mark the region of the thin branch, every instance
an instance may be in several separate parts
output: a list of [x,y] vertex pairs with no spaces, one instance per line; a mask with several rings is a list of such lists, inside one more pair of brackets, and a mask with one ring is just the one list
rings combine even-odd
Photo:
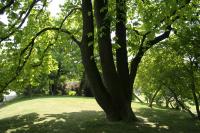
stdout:
[[22,11],[20,14],[18,19],[12,24],[8,30],[9,31],[13,30],[14,27],[15,29],[16,24],[17,26],[18,21],[22,19],[23,15],[27,12],[28,8],[27,9],[26,11]]
[[[73,34],[72,36],[72,33],[65,29],[61,29],[60,31],[69,35],[72,40],[79,46],[81,45],[81,42],[78,40],[76,38]],[[59,30],[59,28],[55,28],[51,27],[53,28],[49,30]]]
[[48,45],[45,49],[43,53],[41,59],[40,57],[40,62],[36,64],[33,64],[32,66],[33,68],[41,66],[43,62],[45,55],[45,54],[48,50],[53,44],[54,43],[52,43]]
[[144,42],[148,34],[149,33],[144,34],[142,40],[138,51],[135,57],[132,59],[131,64],[129,76],[130,78],[130,83],[132,87],[134,83],[134,82],[137,72],[138,67],[145,52],[154,45],[159,42],[169,37],[171,30],[172,30],[171,26],[172,25],[168,26],[166,31],[164,33],[157,37],[152,40],[151,40],[146,43],[148,45],[144,46]]
[[157,28],[158,28],[161,23],[165,22],[165,20],[170,18],[176,15],[178,10],[182,9],[183,8],[188,4],[192,1],[191,0],[187,0],[185,4],[180,7],[180,8],[176,10],[168,17],[163,18],[160,22],[159,24],[155,25],[155,27],[151,30],[147,32],[144,34],[140,44],[139,49],[135,57],[135,58],[132,59],[130,69],[130,75],[129,73],[130,80],[130,84],[133,85],[134,83],[134,82],[136,75],[139,64],[145,52],[154,45],[167,38],[168,38],[172,29],[171,25],[178,19],[181,17],[178,16],[174,17],[171,22],[172,23],[167,26],[166,25],[166,29],[164,33],[156,37],[152,40],[147,41],[146,45],[144,47],[144,43],[147,37],[147,35],[148,35],[152,32]]
[[[76,39],[75,36],[72,35],[69,31],[65,29],[61,29],[56,27],[49,27],[45,28],[40,31],[33,37],[28,45],[21,51],[20,56],[20,57],[17,69],[16,68],[15,74],[9,81],[4,84],[6,85],[0,85],[1,86],[0,93],[3,93],[10,83],[11,83],[15,80],[17,79],[17,78],[20,74],[24,67],[31,55],[35,41],[40,35],[47,31],[60,31],[69,35],[72,40],[79,46],[81,45],[81,42]],[[26,58],[22,58],[22,57],[26,52],[29,48],[30,50],[29,49],[28,54],[24,57]],[[44,50],[47,51],[50,46],[50,45]]]
[[141,36],[142,35],[138,30],[134,29],[133,30],[137,35]]
[[[172,14],[169,16],[163,18],[162,20],[160,20],[160,22],[157,25],[155,25],[153,29],[145,33],[147,35],[153,32],[154,30],[156,30],[160,25],[161,24],[164,22],[168,19],[172,18],[173,16],[176,16],[176,15],[179,10],[183,9],[184,7],[186,7],[187,4],[189,4],[191,2],[191,0],[186,0],[186,3],[185,4],[181,6],[180,7],[172,12]],[[179,17],[178,15],[177,17]],[[176,18],[176,17],[175,17]]]
[[[33,46],[34,44],[34,42],[38,36],[39,36],[43,33],[50,30],[56,31],[60,31],[69,35],[71,39],[75,42],[76,42],[77,45],[80,46],[81,42],[76,39],[71,33],[72,32],[67,31],[69,30],[63,29],[62,29],[54,27],[49,27],[45,28],[40,31],[34,36],[29,44],[30,45],[27,45],[22,51],[21,50],[20,57],[22,57],[24,53],[28,50],[28,48]],[[21,64],[21,60],[20,59],[19,64]]]
[[143,47],[145,49],[143,50],[148,50],[150,48],[154,45],[160,42],[161,41],[162,41],[167,38],[168,38],[172,29],[171,25],[169,26],[168,26],[166,31],[162,34],[154,38],[153,40],[147,41],[147,45]]
[[[58,33],[57,36],[55,40],[57,40],[59,35],[60,30],[62,30],[62,27],[64,23],[71,14],[78,9],[79,9],[81,8],[76,8],[78,7],[74,8],[65,16],[60,25],[58,31],[57,29]],[[76,40],[75,42],[77,42]]]
[[60,27],[61,29],[63,25],[66,20],[72,13],[78,9],[81,9],[78,7],[73,8],[71,11],[68,12],[68,13],[65,17],[61,23]]
[[133,95],[140,103],[144,103],[134,92]]
[[[70,34],[72,40],[78,44],[80,47],[80,43],[73,35],[72,37],[70,32],[63,29],[62,28],[62,27],[64,23],[71,14],[78,9],[81,9],[77,7],[75,8],[74,8],[65,16],[60,25],[59,28],[57,28],[57,31],[56,28],[55,29],[57,32],[58,30],[58,33],[55,39],[56,41],[58,39],[59,33],[60,32],[64,32],[65,33]],[[41,58],[41,61],[37,64],[32,65],[32,67],[36,67],[40,66],[43,62],[43,61],[45,54],[50,47],[51,46],[54,44],[49,44],[51,45],[48,45],[44,51],[44,52]],[[52,30],[54,30],[53,28]]]
[[11,6],[13,3],[14,5],[15,0],[10,0],[10,2],[5,5],[5,6],[0,9],[0,14],[4,14],[5,10]]
[[36,16],[36,20],[38,18],[44,9],[47,5],[47,0],[44,0],[42,7],[39,11]]
[[16,30],[11,31],[9,34],[4,37],[0,38],[0,40],[1,38],[0,43],[5,40],[7,39],[15,33],[17,29],[21,28],[21,27],[24,23],[29,15],[31,11],[37,2],[41,1],[39,0],[33,0],[33,1],[28,9],[28,10],[25,16],[22,20],[20,24],[14,29]]
[[[32,67],[36,67],[40,66],[43,62],[43,61],[45,54],[50,47],[51,46],[54,44],[51,44],[47,46],[43,53],[42,58],[41,56],[41,61],[37,64],[32,65]],[[55,28],[51,30],[54,30],[59,31],[60,33],[60,31],[67,34],[70,32],[65,30],[66,29]],[[81,42],[79,41],[74,37],[72,37],[71,33],[70,36],[73,41],[76,42],[77,45],[80,46]],[[52,26],[52,28],[53,28],[53,27]],[[74,39],[72,39],[72,38],[73,38]]]

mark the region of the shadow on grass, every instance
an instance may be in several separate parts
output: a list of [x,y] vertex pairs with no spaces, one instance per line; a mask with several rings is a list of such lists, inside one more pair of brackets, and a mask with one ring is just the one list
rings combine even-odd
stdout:
[[[33,113],[20,116],[19,115],[4,119],[0,119],[0,133],[7,133],[5,132],[14,133],[164,133],[162,132],[187,133],[191,132],[194,133],[198,133],[200,130],[200,125],[195,125],[196,123],[190,119],[184,120],[180,117],[172,116],[166,120],[161,117],[166,117],[166,112],[158,110],[155,111],[146,109],[147,110],[141,110],[136,114],[144,118],[140,122],[132,123],[124,123],[118,122],[112,123],[107,121],[103,112],[99,111],[100,112],[92,111],[87,111],[67,113],[57,114],[46,114],[42,116],[38,115],[37,113]],[[181,128],[176,129],[177,126],[186,126]],[[145,122],[148,117],[149,123]],[[181,125],[183,124],[190,124],[188,125]],[[152,122],[155,124],[153,126]]]
[[139,109],[136,111],[137,116],[141,116],[146,123],[151,125],[156,128],[159,129],[163,128],[168,129],[169,132],[178,133],[199,133],[200,131],[200,121],[191,118],[191,117],[188,113],[170,109],[162,108],[155,108],[153,109],[149,108],[141,109],[143,108]]

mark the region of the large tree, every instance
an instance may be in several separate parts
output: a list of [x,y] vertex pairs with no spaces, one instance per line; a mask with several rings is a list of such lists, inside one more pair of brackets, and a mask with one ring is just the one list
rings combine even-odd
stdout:
[[[132,87],[134,82],[137,71],[138,66],[145,52],[154,45],[163,40],[169,37],[169,35],[172,29],[172,24],[180,17],[177,13],[188,5],[191,1],[186,1],[179,3],[177,2],[178,5],[172,8],[169,13],[161,19],[158,19],[156,15],[155,17],[158,22],[154,22],[155,26],[152,26],[152,23],[148,24],[147,21],[145,25],[151,27],[149,31],[143,34],[136,30],[134,30],[137,34],[142,36],[139,42],[140,44],[135,55],[131,62],[131,67],[128,66],[127,47],[126,35],[127,31],[126,25],[127,21],[127,5],[128,5],[126,0],[117,0],[113,2],[115,6],[115,18],[111,20],[111,13],[108,11],[112,10],[110,6],[111,6],[110,1],[106,0],[105,1],[95,0],[93,4],[92,1],[82,0],[82,5],[83,27],[83,33],[82,40],[80,45],[82,56],[83,64],[95,97],[100,106],[102,107],[106,114],[108,119],[116,121],[122,120],[127,121],[131,121],[137,119],[133,112],[131,108],[132,91]],[[97,34],[100,60],[101,64],[101,68],[103,80],[102,79],[95,61],[93,52],[94,48],[94,19],[95,17],[95,21],[97,26]],[[119,47],[115,51],[115,56],[116,60],[114,60],[113,55],[112,43],[111,34],[111,21],[113,20],[115,22],[115,26],[116,42]],[[140,2],[135,2],[137,8],[143,8]],[[156,30],[160,32],[160,36],[155,36]],[[147,2],[143,2],[143,4],[154,4],[149,1]],[[143,16],[143,21],[145,21],[145,17],[151,19],[147,16]],[[163,2],[159,2],[156,4],[163,4]],[[156,7],[152,7],[152,9],[156,9]],[[167,5],[171,3],[166,2]],[[94,18],[93,16],[93,10],[94,10]],[[148,15],[145,12],[144,15]],[[156,12],[151,12],[153,14]],[[157,12],[158,14],[162,12]]]
[[[1,92],[14,80],[18,77],[20,72],[24,67],[32,52],[35,43],[42,34],[49,31],[57,31],[58,35],[61,32],[67,34],[66,39],[71,38],[80,47],[83,65],[84,66],[86,75],[95,98],[105,112],[108,119],[114,121],[133,121],[137,119],[131,108],[132,93],[133,89],[132,87],[136,76],[138,66],[142,58],[146,51],[159,42],[169,37],[171,31],[177,27],[178,25],[190,20],[193,16],[196,17],[199,15],[196,15],[198,11],[195,6],[198,6],[199,0],[182,0],[184,1],[174,0],[165,1],[157,0],[107,0],[83,0],[81,1],[67,1],[65,5],[67,12],[64,18],[59,26],[53,27],[49,24],[50,27],[40,28],[41,30],[37,33],[33,32],[35,35],[25,47],[19,47],[21,48],[19,65],[18,66],[15,75],[3,85],[1,85]],[[9,25],[6,30],[2,25],[0,28],[9,33],[6,35],[1,35],[1,43],[13,35],[18,34],[18,30],[23,25],[24,21],[30,13],[36,3],[43,3],[43,6],[34,7],[34,12],[37,12],[40,8],[45,6],[48,0],[33,0],[32,3],[27,2],[24,5],[17,1],[4,2],[1,6],[1,13],[7,12],[16,16],[17,12],[11,11],[13,10],[19,9],[23,6],[21,14],[22,17],[18,16],[16,23]],[[82,37],[80,40],[80,32],[71,32],[67,29],[62,28],[65,22],[78,9],[82,14],[82,24],[78,21],[69,20],[68,25],[64,25],[72,31],[75,24],[79,27],[82,26]],[[128,62],[128,49],[132,53],[130,62]],[[76,14],[71,18],[79,19],[80,14]],[[111,34],[115,33],[115,37],[112,38]],[[36,19],[39,15],[35,13]],[[10,28],[12,32],[8,32]],[[98,50],[98,54],[94,53]]]

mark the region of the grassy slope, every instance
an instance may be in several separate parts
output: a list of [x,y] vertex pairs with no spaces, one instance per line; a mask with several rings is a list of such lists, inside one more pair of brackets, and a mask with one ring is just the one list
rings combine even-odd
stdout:
[[200,122],[195,121],[191,119],[189,115],[185,113],[176,111],[157,108],[151,109],[144,105],[137,103],[133,103],[133,108],[137,115],[142,121],[135,123],[128,123],[124,124],[119,122],[115,123],[108,122],[105,118],[105,115],[101,109],[96,103],[94,99],[86,98],[64,97],[47,97],[45,98],[36,98],[32,99],[20,100],[14,103],[11,103],[1,108],[0,109],[0,133],[11,133],[9,132],[18,133],[78,133],[135,133],[133,132],[142,133],[154,133],[158,132],[163,133],[163,132],[178,133],[200,133]]

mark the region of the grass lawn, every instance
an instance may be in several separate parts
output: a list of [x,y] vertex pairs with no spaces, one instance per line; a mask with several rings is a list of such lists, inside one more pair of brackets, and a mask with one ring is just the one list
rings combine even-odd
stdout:
[[200,122],[191,119],[187,113],[171,110],[159,108],[150,109],[146,105],[137,103],[132,104],[134,112],[136,112],[137,117],[140,119],[140,122],[130,123],[122,123],[120,122],[112,123],[106,120],[105,115],[101,108],[97,104],[94,99],[90,98],[72,97],[39,97],[41,98],[24,99],[20,99],[10,103],[0,108],[0,133],[166,133],[200,133]]

